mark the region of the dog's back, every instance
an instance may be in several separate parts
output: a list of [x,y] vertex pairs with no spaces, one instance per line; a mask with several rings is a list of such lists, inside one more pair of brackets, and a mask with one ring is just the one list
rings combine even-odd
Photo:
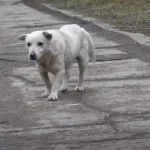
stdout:
[[60,31],[66,34],[71,35],[76,35],[76,36],[81,34],[81,27],[75,24],[70,24],[72,25],[64,25],[64,26],[60,28]]
[[[71,45],[68,47],[72,47],[72,48],[68,50],[72,50],[72,52],[79,53],[80,53],[80,50],[84,47],[85,41],[85,39],[87,44],[88,42],[88,53],[91,61],[95,61],[95,55],[94,51],[95,49],[93,41],[90,35],[86,30],[75,24],[70,24],[72,25],[66,25],[60,28],[60,33],[61,31],[64,35],[66,39],[68,44]],[[73,54],[76,55],[78,54]]]

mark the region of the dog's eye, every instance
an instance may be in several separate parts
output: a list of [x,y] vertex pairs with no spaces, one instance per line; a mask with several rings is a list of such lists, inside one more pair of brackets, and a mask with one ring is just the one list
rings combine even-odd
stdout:
[[28,47],[32,45],[31,44],[29,41],[27,44]]
[[42,42],[38,42],[38,46],[43,46],[43,43]]

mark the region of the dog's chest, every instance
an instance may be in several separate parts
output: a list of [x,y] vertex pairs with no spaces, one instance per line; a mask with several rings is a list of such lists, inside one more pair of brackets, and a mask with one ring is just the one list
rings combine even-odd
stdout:
[[52,64],[46,65],[47,64],[42,64],[42,67],[48,72],[50,72],[55,75],[58,71],[58,68],[56,64]]

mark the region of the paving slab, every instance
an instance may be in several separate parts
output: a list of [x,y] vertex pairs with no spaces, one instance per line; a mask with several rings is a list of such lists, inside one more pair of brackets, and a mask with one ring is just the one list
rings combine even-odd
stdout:
[[114,48],[96,48],[95,50],[95,54],[98,55],[114,55],[119,54],[117,55],[126,54],[128,53],[123,52],[118,49]]
[[[129,78],[145,77],[149,76],[150,71],[149,68],[150,67],[149,63],[146,63],[141,61],[137,59],[131,59],[127,60],[120,60],[114,61],[96,62],[95,64],[91,63],[89,63],[89,65],[85,74],[85,81],[102,80],[112,80],[110,79],[116,80],[120,80],[125,78]],[[43,83],[35,66],[31,67],[23,67],[15,69],[14,70],[14,76],[20,76],[24,78],[29,81],[33,82],[40,85],[41,84]],[[77,64],[74,64],[74,66],[70,71],[70,77],[71,75],[70,81],[77,81],[78,79],[78,68]],[[53,78],[54,78],[52,74],[50,74],[50,78],[52,79],[53,82]],[[32,75],[31,73],[32,70]]]
[[115,47],[119,46],[119,44],[115,42],[108,40],[105,39],[101,37],[97,37],[96,34],[91,33],[92,37],[94,41],[95,47]]
[[[42,26],[49,24],[49,26],[57,23],[64,24],[69,22],[66,20],[60,20],[62,19],[49,14],[47,15],[45,14],[43,20],[43,13],[40,12],[30,8],[27,6],[26,6],[20,2],[14,5],[13,6],[13,1],[7,0],[5,1],[3,1],[3,3],[0,7],[0,14],[1,12],[0,21],[1,28],[5,28],[5,29],[9,27],[9,28],[16,27],[26,27],[36,25],[44,25]],[[21,15],[22,17],[19,16]],[[6,16],[5,18],[3,17]],[[7,17],[8,16],[10,17]],[[11,23],[8,23],[9,22]]]
[[[56,125],[66,125],[71,123],[71,125],[78,123],[82,123],[97,122],[101,123],[105,122],[106,116],[110,115],[113,122],[119,123],[123,123],[131,121],[139,121],[143,122],[139,115],[142,113],[148,112],[150,107],[149,104],[149,94],[150,84],[148,79],[142,80],[141,76],[149,77],[149,64],[140,61],[135,59],[109,62],[99,62],[95,64],[90,64],[87,72],[85,78],[85,85],[86,89],[84,93],[77,93],[73,91],[74,88],[77,81],[78,72],[75,64],[71,77],[70,90],[65,94],[60,93],[60,100],[57,104],[57,108],[53,109],[50,113],[55,112],[54,114],[57,114],[56,111],[60,111],[62,115],[46,115],[46,111],[44,114],[44,117],[39,117],[50,121],[50,122],[46,121],[47,125],[51,122],[56,122],[51,120],[59,120]],[[21,87],[22,91],[25,91],[25,100],[27,104],[33,107],[41,107],[41,100],[40,96],[43,90],[44,93],[44,87],[36,69],[32,67],[30,68],[25,67],[14,70],[14,76],[19,76],[23,78],[23,80],[19,80],[13,79],[13,86]],[[66,111],[72,113],[75,109],[76,116],[74,113],[73,115],[76,119],[71,120],[71,114],[67,115]],[[95,109],[94,116],[92,111],[90,114],[90,109]],[[84,109],[88,111],[83,111],[83,115],[81,113]],[[69,117],[68,121],[64,118]],[[100,112],[100,116],[96,114]],[[120,130],[120,129],[116,127],[116,130]],[[104,70],[105,67],[109,70]],[[31,74],[30,74],[32,70],[34,72]],[[88,112],[88,119],[86,117]],[[93,119],[90,121],[89,117]],[[83,117],[82,121],[79,120]],[[133,114],[135,116],[129,116]],[[78,110],[80,112],[78,115]],[[62,108],[63,114],[61,111]]]

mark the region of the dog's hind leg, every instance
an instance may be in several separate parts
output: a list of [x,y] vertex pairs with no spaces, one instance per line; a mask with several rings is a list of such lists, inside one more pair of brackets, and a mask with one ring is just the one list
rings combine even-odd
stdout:
[[89,56],[86,54],[80,56],[78,61],[79,71],[79,79],[77,84],[75,90],[80,92],[84,91],[84,85],[83,87],[84,77],[84,73],[89,61]]
[[70,72],[66,71],[63,78],[63,82],[61,86],[61,90],[62,92],[66,92],[68,90],[69,80],[69,73]]

